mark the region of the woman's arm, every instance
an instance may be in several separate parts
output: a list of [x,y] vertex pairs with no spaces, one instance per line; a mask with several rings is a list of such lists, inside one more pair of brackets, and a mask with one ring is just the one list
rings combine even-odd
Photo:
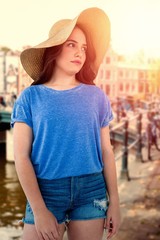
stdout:
[[[40,239],[45,239],[47,230],[48,231],[50,235],[54,230],[54,236],[58,236],[58,225],[56,220],[54,216],[48,211],[44,202],[40,191],[35,173],[31,162],[30,157],[32,145],[32,140],[33,136],[32,134],[32,130],[28,125],[24,123],[16,122],[14,125],[13,137],[14,139],[14,151],[15,165],[18,177],[24,192],[32,208],[34,214],[35,220],[35,224],[39,238]],[[50,220],[53,218],[53,221]],[[41,236],[45,235],[45,237]]]
[[109,239],[114,235],[117,233],[120,223],[120,218],[119,199],[118,192],[117,179],[116,168],[113,150],[112,151],[112,146],[110,141],[109,126],[101,128],[101,139],[102,157],[104,165],[104,175],[107,186],[109,197],[109,207],[107,213],[107,218],[105,224],[105,226],[108,230],[108,239]]

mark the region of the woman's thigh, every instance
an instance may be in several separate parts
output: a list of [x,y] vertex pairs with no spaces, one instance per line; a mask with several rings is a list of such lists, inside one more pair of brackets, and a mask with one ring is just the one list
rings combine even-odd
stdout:
[[104,219],[94,219],[94,220],[76,221],[70,221],[70,224],[69,222],[67,232],[68,236],[68,239],[71,240],[92,240],[102,240],[104,229]]
[[[22,240],[39,240],[39,238],[36,230],[35,225],[31,224],[24,224],[24,226]],[[63,238],[63,237],[65,230],[65,224],[59,224],[60,237],[56,240],[62,240]]]

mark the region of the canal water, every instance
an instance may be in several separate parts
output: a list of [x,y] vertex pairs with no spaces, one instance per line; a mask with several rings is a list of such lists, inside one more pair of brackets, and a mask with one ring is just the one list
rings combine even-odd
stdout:
[[17,240],[22,238],[20,238],[22,231],[22,227],[19,226],[18,222],[21,218],[22,219],[25,208],[25,197],[21,187],[19,183],[15,169],[14,162],[7,162],[5,159],[5,155],[6,150],[5,148],[5,144],[1,143],[0,146],[0,240],[10,240],[15,239]]

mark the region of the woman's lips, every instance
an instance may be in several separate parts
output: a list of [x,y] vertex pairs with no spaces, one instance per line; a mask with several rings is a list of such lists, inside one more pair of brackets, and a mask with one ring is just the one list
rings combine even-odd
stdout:
[[75,64],[81,65],[81,61],[77,60],[73,60],[75,61],[70,61]]

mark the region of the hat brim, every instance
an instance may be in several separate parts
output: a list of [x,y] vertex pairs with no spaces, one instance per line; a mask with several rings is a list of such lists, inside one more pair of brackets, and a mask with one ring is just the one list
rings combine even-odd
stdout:
[[51,47],[59,45],[64,43],[68,38],[72,32],[76,24],[85,32],[86,38],[91,40],[93,48],[95,52],[95,57],[91,63],[91,67],[94,73],[97,74],[100,65],[108,48],[110,40],[110,22],[108,17],[104,11],[98,8],[88,8],[80,13],[77,17],[72,20],[66,20],[65,25],[51,37],[39,44],[32,48],[27,49],[22,52],[20,56],[21,62],[25,70],[30,77],[35,81],[39,79],[40,73],[42,69],[42,60],[45,49]]

